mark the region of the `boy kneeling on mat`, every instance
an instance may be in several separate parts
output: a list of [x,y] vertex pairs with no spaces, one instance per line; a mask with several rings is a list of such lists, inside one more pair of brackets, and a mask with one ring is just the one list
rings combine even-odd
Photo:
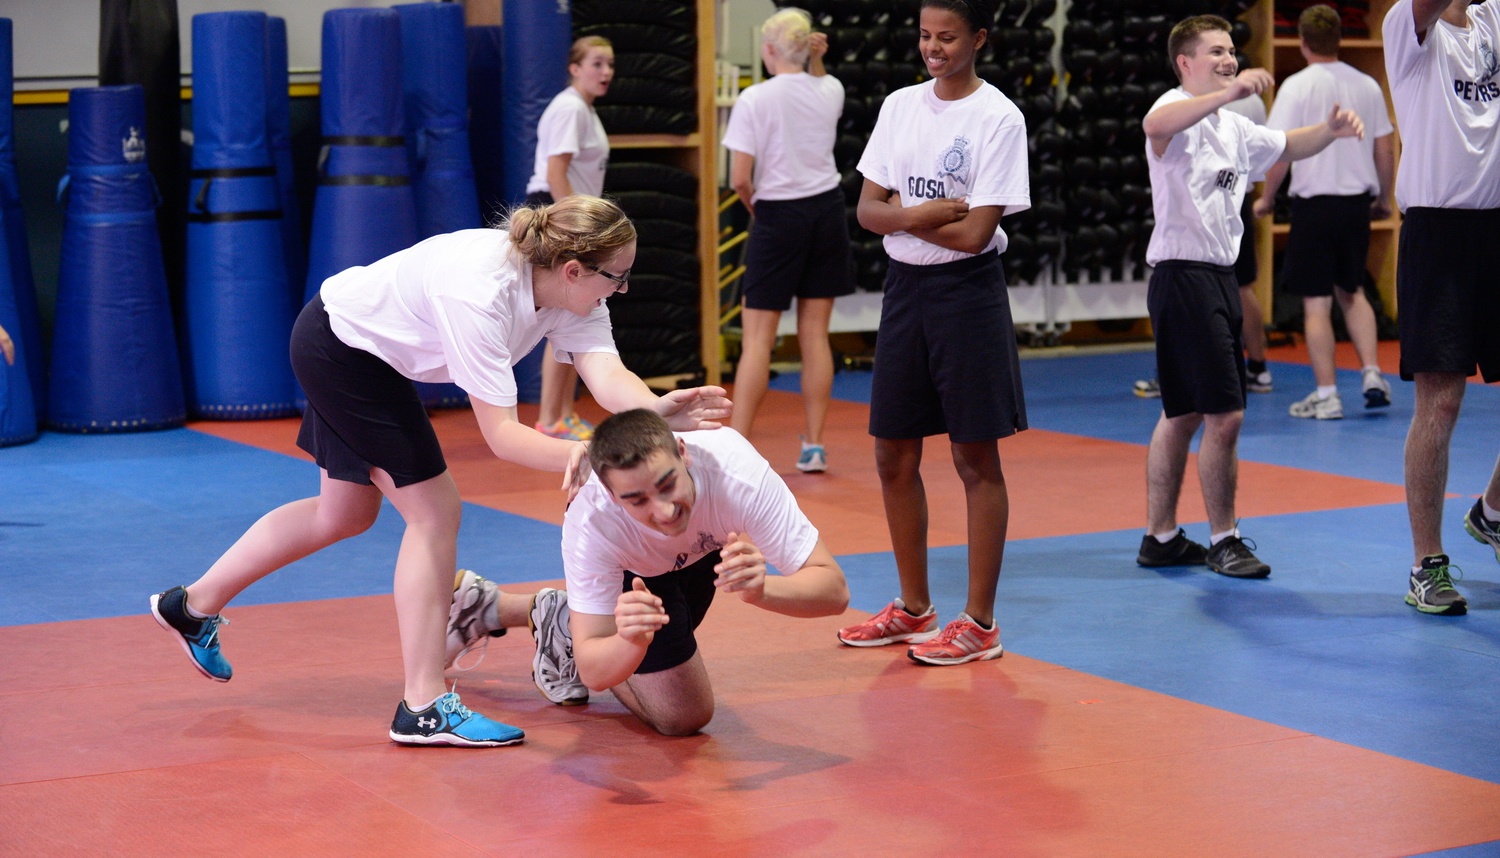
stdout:
[[[758,607],[799,618],[842,614],[850,596],[842,571],[780,477],[743,437],[729,430],[694,432],[677,437],[658,415],[643,409],[612,415],[597,426],[588,451],[593,474],[567,508],[562,540],[567,591],[544,590],[533,600],[529,618],[538,642],[533,678],[550,700],[564,705],[585,702],[588,690],[610,690],[636,716],[663,735],[690,735],[707,726],[715,711],[712,690],[694,635],[717,591],[729,592]],[[507,624],[519,625],[518,595],[501,593],[491,581],[461,572],[449,626],[449,663],[464,649]],[[767,565],[791,572],[768,576]]]

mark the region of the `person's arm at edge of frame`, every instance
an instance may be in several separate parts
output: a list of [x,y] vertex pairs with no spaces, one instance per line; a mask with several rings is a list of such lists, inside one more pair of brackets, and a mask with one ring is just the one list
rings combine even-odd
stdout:
[[740,151],[730,150],[731,157],[730,184],[733,189],[748,212],[753,216],[754,212],[752,201],[754,190],[753,178],[754,156]]
[[1273,213],[1275,200],[1277,194],[1290,169],[1290,162],[1278,161],[1266,170],[1260,195],[1253,204],[1253,213],[1257,218]]
[[744,534],[731,533],[721,555],[721,562],[715,567],[716,577],[715,586],[726,592],[736,593],[745,603],[784,615],[803,618],[830,616],[842,613],[848,607],[849,593],[845,576],[820,537],[811,552],[795,572],[783,575],[766,575],[765,559],[753,542]]
[[1375,138],[1373,156],[1377,174],[1378,188],[1376,196],[1372,204],[1372,219],[1383,220],[1391,217],[1394,210],[1391,193],[1393,189],[1396,165],[1394,133]]
[[1450,5],[1449,0],[1412,0],[1413,26],[1419,42],[1424,41],[1426,35],[1441,17]]

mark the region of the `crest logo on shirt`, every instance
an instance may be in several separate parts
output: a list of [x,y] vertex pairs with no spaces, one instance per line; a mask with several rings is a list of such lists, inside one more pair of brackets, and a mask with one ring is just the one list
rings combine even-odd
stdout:
[[1453,82],[1455,94],[1464,101],[1486,103],[1500,101],[1500,86],[1493,79],[1500,71],[1500,63],[1492,46],[1487,42],[1481,42],[1478,51],[1481,68],[1476,80],[1470,81],[1455,78]]
[[937,163],[937,177],[941,179],[951,177],[960,185],[967,186],[971,163],[968,148],[971,141],[961,136],[956,136],[951,146],[945,150],[939,155]]
[[713,534],[699,530],[697,538],[690,550],[677,555],[672,571],[676,571],[685,567],[691,559],[696,559],[713,551],[721,549],[723,545]]

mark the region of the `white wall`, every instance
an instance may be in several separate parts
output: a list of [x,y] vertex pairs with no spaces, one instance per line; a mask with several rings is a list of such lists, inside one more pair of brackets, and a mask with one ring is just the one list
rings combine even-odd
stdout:
[[[99,0],[0,0],[0,17],[12,18],[16,90],[58,89],[92,85],[98,76]],[[287,19],[289,58],[294,80],[314,79],[320,66],[321,20],[324,12],[330,8],[388,6],[418,0],[178,0],[183,73],[191,74],[191,17],[202,12],[255,10]]]

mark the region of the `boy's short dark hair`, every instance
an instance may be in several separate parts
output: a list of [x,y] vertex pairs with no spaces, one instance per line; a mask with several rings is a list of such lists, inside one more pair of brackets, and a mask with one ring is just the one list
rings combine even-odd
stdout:
[[1303,11],[1299,18],[1298,26],[1299,34],[1306,43],[1311,52],[1320,56],[1336,56],[1340,46],[1342,26],[1342,20],[1338,11],[1325,4],[1318,4],[1309,7]]
[[608,488],[607,472],[616,469],[630,469],[642,464],[656,451],[664,451],[675,457],[679,456],[677,440],[665,420],[657,413],[648,409],[632,409],[612,415],[598,424],[589,443],[589,461],[594,472]]
[[1200,34],[1214,30],[1231,31],[1231,24],[1221,16],[1211,14],[1194,16],[1184,19],[1174,26],[1169,35],[1167,46],[1168,59],[1174,74],[1181,81],[1181,73],[1176,62],[1176,57],[1195,52]]

